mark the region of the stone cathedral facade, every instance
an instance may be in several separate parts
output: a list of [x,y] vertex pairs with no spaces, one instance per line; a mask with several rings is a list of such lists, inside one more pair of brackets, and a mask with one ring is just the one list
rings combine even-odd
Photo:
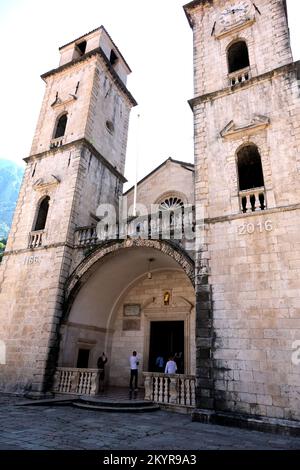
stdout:
[[[133,229],[126,238],[113,236],[104,241],[97,239],[98,205],[109,204],[118,210],[123,189],[126,148],[130,110],[137,103],[125,85],[130,68],[104,26],[62,47],[59,67],[42,76],[46,90],[19,198],[4,258],[0,266],[0,339],[6,350],[6,359],[0,366],[0,391],[40,396],[53,390],[53,381],[57,369],[95,368],[99,356],[104,350],[108,355],[108,382],[114,386],[125,386],[128,381],[128,357],[133,348],[139,351],[142,371],[147,372],[155,368],[155,357],[160,354],[180,353],[180,374],[196,378],[195,419],[212,420],[222,415],[300,420],[300,373],[297,349],[300,339],[300,148],[299,63],[294,63],[290,46],[286,2],[282,0],[195,0],[183,7],[193,32],[195,95],[189,102],[194,114],[195,165],[169,159],[137,185],[137,203],[150,209],[153,203],[168,214],[190,205],[195,213],[195,239],[165,237],[160,231],[156,237],[141,232],[144,222],[151,224],[151,218],[129,216]],[[130,206],[135,200],[133,188],[125,194]]]

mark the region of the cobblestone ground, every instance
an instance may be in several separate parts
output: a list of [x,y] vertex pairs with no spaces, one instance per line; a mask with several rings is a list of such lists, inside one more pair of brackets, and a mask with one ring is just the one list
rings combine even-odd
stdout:
[[67,406],[31,406],[21,407],[16,405],[24,399],[0,396],[0,450],[19,450],[24,449],[47,450],[51,449],[68,450],[128,450],[205,450],[230,449],[243,450],[264,449],[268,450],[295,449],[300,450],[300,438],[266,434],[257,432],[191,422],[189,416],[160,411],[152,413],[137,414],[97,412],[77,409]]

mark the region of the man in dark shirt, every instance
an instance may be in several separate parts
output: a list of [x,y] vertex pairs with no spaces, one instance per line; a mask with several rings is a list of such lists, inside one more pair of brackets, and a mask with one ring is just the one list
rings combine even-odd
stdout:
[[103,392],[104,390],[105,371],[105,364],[107,363],[108,359],[104,352],[103,352],[102,356],[99,357],[97,363],[97,367],[100,371],[99,380],[99,392]]

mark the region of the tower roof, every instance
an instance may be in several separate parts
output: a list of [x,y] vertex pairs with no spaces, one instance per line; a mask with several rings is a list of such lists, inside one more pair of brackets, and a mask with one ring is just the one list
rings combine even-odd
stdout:
[[103,25],[101,25],[101,26],[67,43],[60,47],[59,48],[60,51],[66,47],[94,33],[98,31],[104,31],[104,32],[108,37],[116,50],[125,64],[128,69],[128,70],[131,74],[132,71],[129,66],[124,57],[115,43],[112,39],[110,35],[107,31]]

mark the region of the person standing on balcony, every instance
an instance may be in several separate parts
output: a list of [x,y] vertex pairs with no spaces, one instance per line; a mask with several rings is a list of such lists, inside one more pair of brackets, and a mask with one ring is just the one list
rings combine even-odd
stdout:
[[155,366],[156,364],[157,372],[162,373],[163,373],[164,369],[164,366],[165,362],[163,356],[160,354],[159,354],[156,359]]
[[167,362],[165,370],[165,374],[176,374],[177,370],[177,366],[176,362],[175,362],[173,357],[170,357],[169,361]]

